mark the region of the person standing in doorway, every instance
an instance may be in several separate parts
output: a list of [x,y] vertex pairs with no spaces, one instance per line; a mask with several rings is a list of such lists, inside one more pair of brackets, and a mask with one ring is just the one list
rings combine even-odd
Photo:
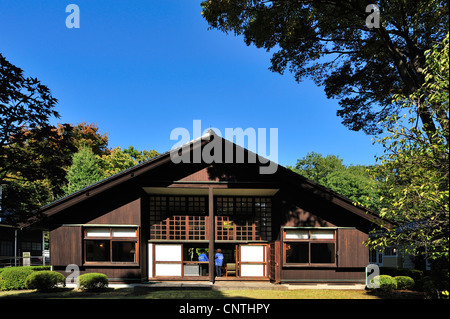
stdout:
[[222,273],[223,257],[222,251],[221,249],[217,249],[217,253],[215,255],[215,265],[216,273],[217,277],[221,277]]
[[[198,259],[201,262],[208,262],[209,260],[204,250],[201,250]],[[200,264],[201,271],[201,275],[206,277],[208,265],[203,263],[204,264]]]

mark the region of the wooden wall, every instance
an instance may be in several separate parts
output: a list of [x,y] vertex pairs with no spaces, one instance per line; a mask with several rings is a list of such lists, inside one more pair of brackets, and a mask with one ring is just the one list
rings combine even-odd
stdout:
[[65,267],[70,264],[82,265],[82,230],[81,226],[62,226],[51,231],[50,232],[50,261],[51,265],[56,266],[63,266]]
[[[141,212],[146,204],[147,196],[140,197],[132,196],[131,198],[125,195],[125,199],[120,197],[116,198],[112,197],[108,198],[108,202],[104,202],[104,207],[99,207],[103,202],[96,203],[87,208],[85,205],[79,207],[80,211],[78,218],[70,218],[75,222],[83,222],[82,224],[62,225],[51,230],[50,233],[50,261],[56,270],[67,276],[70,273],[65,273],[66,265],[73,264],[79,266],[81,274],[89,272],[98,272],[106,274],[111,281],[141,280],[141,278],[146,278],[147,268],[146,239],[148,231],[142,229],[142,223],[146,224],[147,211]],[[112,265],[102,266],[83,265],[83,225],[135,225],[139,227],[140,234],[139,239],[139,263],[135,266],[116,266]],[[93,218],[89,220],[84,217],[92,211]],[[107,211],[103,208],[108,207]],[[98,214],[99,210],[102,214]]]
[[368,265],[369,259],[369,248],[362,244],[368,239],[368,234],[365,233],[357,229],[338,229],[337,244],[338,253],[337,260],[338,267],[364,267]]

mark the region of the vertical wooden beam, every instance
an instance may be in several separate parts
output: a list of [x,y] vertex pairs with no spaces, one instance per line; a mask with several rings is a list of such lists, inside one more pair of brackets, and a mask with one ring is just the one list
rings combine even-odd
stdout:
[[213,189],[210,185],[209,189],[209,193],[208,197],[209,203],[209,232],[208,236],[209,244],[208,249],[209,247],[209,279],[211,283],[214,283],[215,276],[214,249],[215,231],[214,223],[215,225],[214,210],[214,202]]

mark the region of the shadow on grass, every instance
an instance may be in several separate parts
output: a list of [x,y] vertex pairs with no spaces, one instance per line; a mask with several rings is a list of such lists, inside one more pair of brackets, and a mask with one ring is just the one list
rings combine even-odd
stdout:
[[331,291],[309,290],[275,291],[265,290],[225,290],[199,289],[160,289],[138,290],[131,288],[107,288],[95,291],[84,291],[72,288],[58,288],[49,292],[39,292],[35,290],[25,290],[0,292],[0,300],[23,299],[127,299],[170,299],[174,300],[193,299],[301,299],[424,299],[427,297],[424,293],[413,291],[397,291],[387,292],[379,290],[351,291],[329,290]]
[[48,292],[40,292],[36,290],[21,290],[0,292],[0,300],[23,299],[175,299],[230,299],[250,299],[253,297],[237,296],[230,297],[220,291],[208,289],[193,289],[159,289],[144,291],[136,291],[132,288],[106,288],[101,290],[91,291],[84,291],[72,288],[57,288]]
[[79,290],[74,288],[56,288],[49,291],[42,292],[35,290],[23,290],[0,292],[0,300],[5,299],[79,299],[79,298],[83,299],[88,298],[86,299],[105,298],[122,298],[133,293],[133,289],[124,289],[108,288],[104,288],[100,290],[86,291]]
[[426,294],[423,292],[414,291],[410,290],[401,290],[389,291],[385,291],[378,289],[374,289],[376,290],[369,290],[366,292],[368,295],[375,296],[381,299],[426,299]]

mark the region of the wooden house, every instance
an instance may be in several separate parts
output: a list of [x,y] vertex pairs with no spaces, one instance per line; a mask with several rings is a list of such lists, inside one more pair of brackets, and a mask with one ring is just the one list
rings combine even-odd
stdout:
[[[112,281],[187,280],[263,280],[277,282],[335,282],[360,283],[365,281],[365,268],[369,262],[369,249],[362,244],[368,237],[369,230],[383,222],[377,215],[355,205],[349,200],[281,166],[272,174],[260,174],[260,168],[267,164],[253,153],[222,138],[211,132],[173,151],[165,153],[41,208],[44,218],[40,224],[50,230],[50,258],[54,269],[63,272],[69,264],[77,264],[82,272],[102,272]],[[214,275],[214,257],[217,249],[221,249],[224,255],[223,276],[219,278]],[[208,163],[195,152],[213,151],[216,160]],[[229,150],[237,154],[245,154],[245,161],[229,162]],[[190,162],[174,163],[172,154],[189,155]],[[203,252],[209,257],[209,261],[199,261],[198,256]],[[212,141],[223,148],[211,148]]]
[[[0,224],[0,268],[6,267],[28,265],[45,265],[44,244],[44,235],[42,230],[24,229],[6,224]],[[24,258],[24,255],[30,257]]]

